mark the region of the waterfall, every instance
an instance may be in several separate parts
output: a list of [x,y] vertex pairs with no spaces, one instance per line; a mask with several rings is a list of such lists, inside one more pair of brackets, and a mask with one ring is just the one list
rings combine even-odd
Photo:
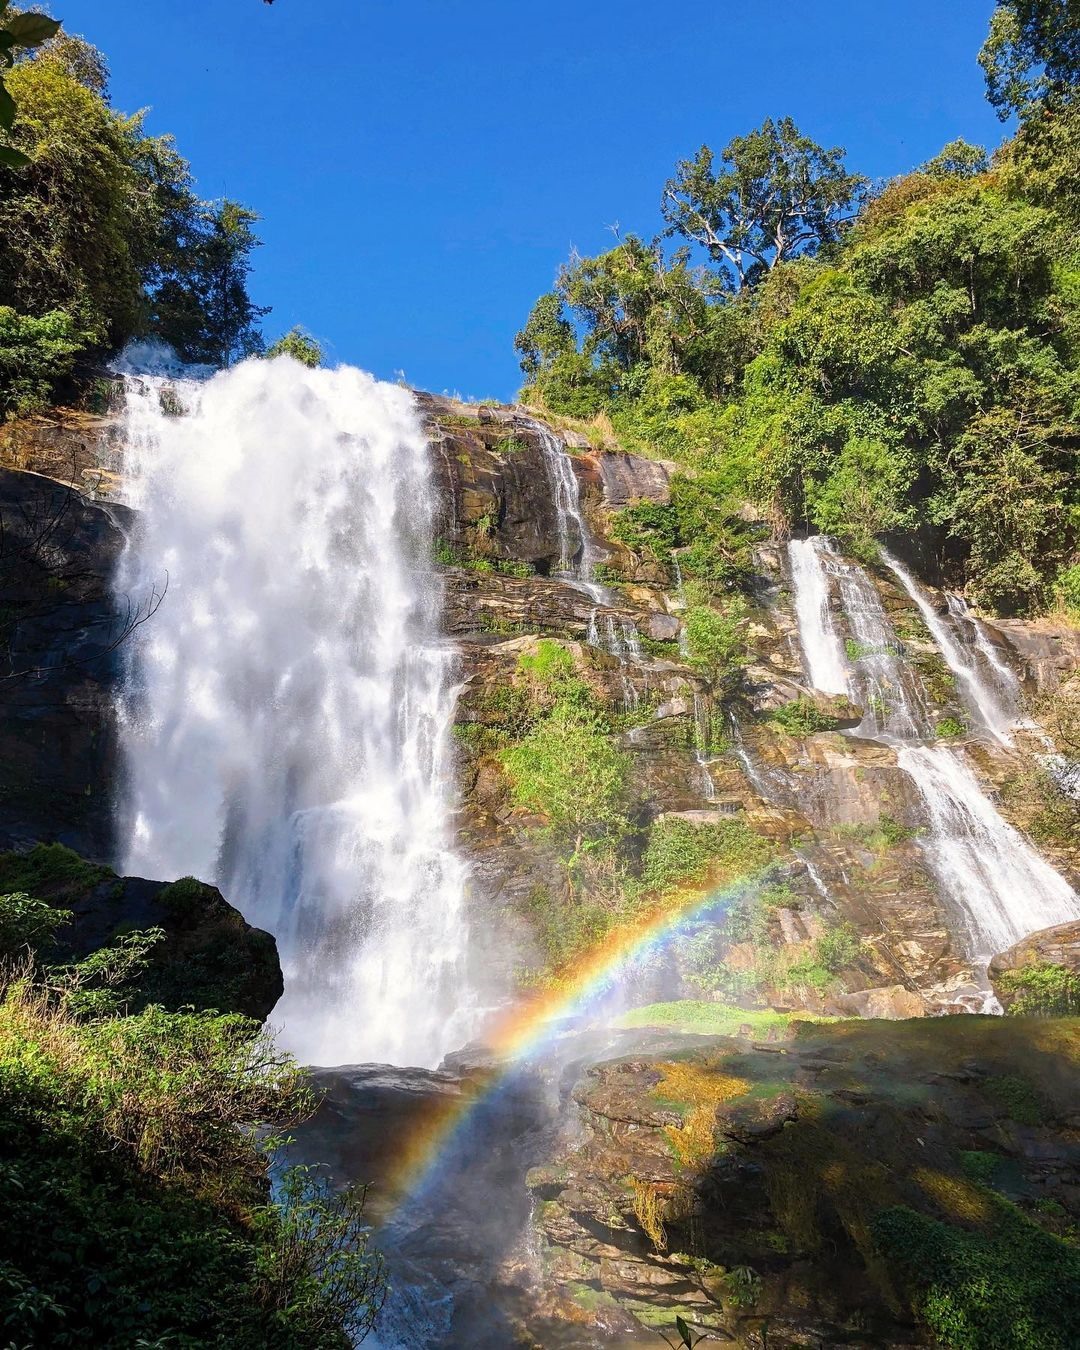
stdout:
[[128,594],[167,571],[167,601],[130,644],[120,715],[126,774],[127,873],[168,878],[191,873],[216,884],[249,920],[276,934],[287,990],[275,1013],[287,1045],[305,1061],[323,1064],[376,1059],[430,1066],[467,1037],[470,1018],[463,991],[465,870],[451,848],[452,722],[456,700],[454,651],[440,638],[441,591],[431,563],[433,502],[426,441],[411,394],[354,369],[310,370],[287,359],[249,361],[201,383],[127,376],[127,458],[140,518],[119,568],[118,591]]
[[915,780],[929,813],[929,832],[924,846],[946,903],[954,910],[961,927],[963,944],[972,960],[983,963],[1032,932],[1080,916],[1080,903],[1070,886],[996,810],[969,769],[957,755],[942,747],[913,746],[900,748],[897,764]]
[[818,654],[841,645],[837,616],[830,605],[821,606],[820,595],[830,593],[826,567],[835,580],[854,646],[846,693],[869,710],[855,733],[897,746],[897,765],[912,778],[927,811],[928,830],[920,842],[944,900],[958,918],[959,936],[971,960],[980,964],[1032,931],[1080,917],[1080,899],[1065,881],[997,811],[960,755],[943,745],[926,743],[933,737],[925,695],[917,676],[905,660],[872,581],[860,566],[840,558],[830,542],[819,537],[806,541],[799,553],[802,566],[792,568],[800,636],[811,682],[824,667]]
[[[981,674],[974,661],[970,659],[944,619],[906,568],[883,547],[880,553],[883,561],[897,577],[904,589],[916,605],[949,668],[960,683],[971,711],[988,731],[1004,746],[1012,743],[1010,731],[1014,719],[998,693]],[[992,647],[979,627],[967,616],[969,622],[986,647]],[[996,658],[999,669],[1003,664]],[[962,612],[966,617],[966,605]]]
[[848,673],[842,643],[831,617],[828,569],[835,566],[840,558],[829,540],[822,535],[804,540],[792,539],[788,545],[798,627],[809,682],[816,689],[829,694],[846,694],[848,690]]
[[595,560],[592,543],[581,506],[579,485],[571,459],[561,439],[546,424],[530,419],[527,424],[540,443],[551,485],[560,553],[558,570],[599,604],[611,604],[610,593],[593,579]]

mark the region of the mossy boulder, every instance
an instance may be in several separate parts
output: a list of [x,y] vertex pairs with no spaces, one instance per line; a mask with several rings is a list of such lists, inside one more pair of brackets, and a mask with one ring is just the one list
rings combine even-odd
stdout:
[[967,1017],[900,1021],[790,1022],[780,1041],[762,1042],[750,1024],[738,1036],[687,1039],[684,1051],[639,1054],[592,1066],[574,1091],[583,1123],[580,1136],[531,1175],[545,1266],[569,1305],[584,1286],[614,1301],[627,1335],[643,1332],[642,1306],[656,1325],[673,1326],[677,1312],[747,1348],[768,1344],[949,1346],[971,1350],[1030,1350],[1080,1344],[1080,1252],[1074,1242],[1080,1207],[1080,1152],[1076,1098],[1080,1021]]
[[36,953],[39,963],[56,965],[75,962],[135,931],[161,928],[165,936],[151,949],[149,967],[140,978],[138,992],[131,1002],[131,1012],[152,1003],[173,1010],[189,1007],[239,1013],[262,1021],[268,1016],[283,992],[283,979],[274,937],[248,924],[214,887],[188,877],[172,883],[118,876],[107,867],[88,862],[61,844],[39,844],[26,853],[0,852],[0,894],[23,892],[71,914],[71,919],[58,927],[49,946]]
[[1073,921],[1033,933],[991,960],[988,973],[998,999],[1006,1012],[1024,1015],[1060,1016],[1080,1014],[1080,921]]

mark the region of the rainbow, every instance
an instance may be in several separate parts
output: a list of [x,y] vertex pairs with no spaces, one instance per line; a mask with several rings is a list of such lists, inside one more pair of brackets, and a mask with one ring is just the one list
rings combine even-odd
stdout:
[[514,1073],[557,1039],[568,1018],[584,1016],[611,990],[626,965],[662,948],[684,928],[715,908],[728,905],[769,872],[765,867],[761,872],[704,893],[696,892],[667,901],[606,934],[600,942],[583,954],[558,984],[518,1003],[504,1014],[483,1038],[501,1067],[472,1093],[452,1102],[421,1123],[405,1143],[391,1181],[391,1188],[402,1195],[397,1208],[419,1194],[438,1177],[441,1163],[462,1143],[479,1110],[499,1096]]

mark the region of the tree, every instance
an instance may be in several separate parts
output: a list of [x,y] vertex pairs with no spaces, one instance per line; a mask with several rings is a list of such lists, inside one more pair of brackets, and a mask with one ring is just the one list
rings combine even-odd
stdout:
[[203,206],[190,237],[181,244],[177,272],[162,283],[154,297],[153,329],[173,345],[186,361],[227,367],[234,361],[261,351],[263,342],[256,323],[270,308],[254,305],[246,289],[251,267],[250,254],[260,243],[252,228],[258,218],[255,213],[230,199]]
[[322,363],[322,352],[319,343],[301,327],[297,325],[275,341],[267,350],[265,354],[268,359],[283,355],[289,356],[302,364],[311,368],[316,368]]
[[[43,15],[35,13],[12,13],[9,0],[0,0],[0,130],[11,132],[17,108],[3,74],[3,69],[14,66],[17,53],[35,48],[55,36],[60,28],[60,22]],[[24,166],[30,162],[24,153],[12,146],[0,146],[0,164],[15,168]]]
[[760,129],[732,140],[721,154],[722,168],[716,168],[714,152],[704,144],[694,159],[681,161],[663,192],[662,210],[670,230],[703,247],[737,288],[754,285],[777,264],[803,254],[810,254],[838,237],[840,227],[865,189],[866,179],[845,169],[843,148],[825,149],[800,133],[791,117],[775,122],[768,118]]
[[988,98],[1003,121],[1015,113],[1025,120],[1044,105],[1058,106],[1071,100],[1080,81],[1080,0],[1003,0],[993,12],[987,37],[978,58],[985,74]]
[[628,757],[616,749],[608,735],[585,712],[561,702],[518,743],[502,753],[503,763],[511,783],[515,805],[545,817],[552,836],[572,847],[571,865],[592,843],[625,826],[624,808],[629,768]]

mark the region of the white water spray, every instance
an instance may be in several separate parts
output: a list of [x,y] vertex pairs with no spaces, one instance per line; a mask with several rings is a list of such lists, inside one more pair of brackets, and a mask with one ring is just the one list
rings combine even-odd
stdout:
[[276,1013],[287,1045],[306,1061],[323,1064],[379,1059],[430,1066],[468,1035],[470,1017],[463,993],[465,872],[450,843],[455,656],[439,633],[441,591],[430,564],[433,503],[427,447],[411,394],[353,369],[315,370],[281,359],[246,362],[201,384],[127,376],[127,455],[140,521],[120,566],[118,589],[127,594],[168,571],[167,601],[131,643],[121,717],[127,771],[128,873],[168,878],[191,874],[216,883],[247,918],[276,934],[286,975],[286,994]]

